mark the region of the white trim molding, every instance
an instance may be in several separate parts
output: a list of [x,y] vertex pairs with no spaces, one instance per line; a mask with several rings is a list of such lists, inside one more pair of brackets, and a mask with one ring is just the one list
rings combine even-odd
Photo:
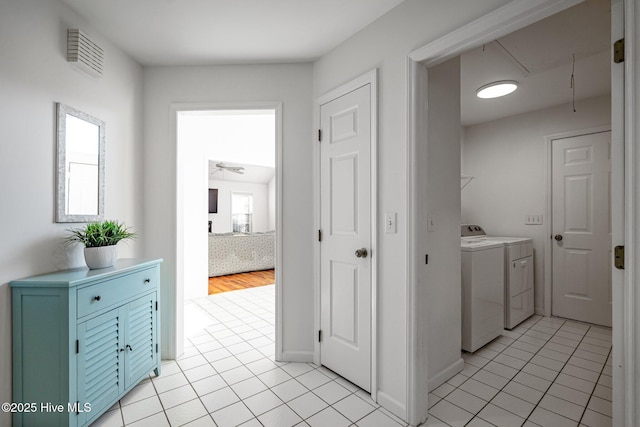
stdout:
[[637,40],[640,36],[640,8],[637,0],[624,0],[624,9],[621,17],[617,16],[620,1],[612,1],[612,16],[615,24],[616,17],[624,22],[625,55],[624,66],[624,90],[623,123],[625,167],[624,186],[624,220],[625,224],[624,241],[619,243],[625,245],[625,266],[623,283],[620,292],[614,287],[614,311],[619,313],[614,319],[613,348],[613,372],[614,426],[640,426],[640,292],[637,269],[640,264],[640,190],[640,175],[637,171],[640,160],[640,122],[637,117],[640,112],[640,44]]
[[464,369],[464,360],[461,356],[460,358],[441,371],[436,375],[428,380],[428,386],[429,390],[433,390],[443,384],[455,375],[460,372]]
[[313,363],[314,361],[314,353],[311,351],[282,351],[281,349],[280,358],[276,358],[276,360],[280,360],[290,362],[299,362],[308,363],[306,362]]
[[[186,111],[245,110],[275,110],[275,148],[276,192],[276,215],[275,300],[275,360],[282,360],[284,354],[282,345],[283,327],[282,303],[283,299],[282,290],[282,273],[283,211],[283,182],[282,178],[283,162],[282,147],[283,143],[282,118],[282,101],[258,101],[256,102],[199,103],[170,103],[170,126],[173,136],[173,144],[175,159],[175,165],[173,184],[173,191],[176,209],[172,221],[173,232],[168,234],[177,242],[182,227],[178,223],[180,203],[177,184],[180,158],[179,153],[177,129],[177,119],[178,113]],[[183,274],[176,243],[174,244],[175,252],[173,256],[176,263],[176,268],[174,280],[175,288],[170,290],[171,294],[166,299],[166,304],[170,305],[169,313],[162,322],[168,330],[163,336],[163,353],[165,347],[169,358],[176,358],[183,352],[184,332],[184,285]],[[309,362],[309,356],[294,356]],[[164,290],[163,299],[168,291]]]
[[427,117],[426,106],[426,99],[421,103],[422,96],[426,97],[427,72],[425,67],[408,57],[407,62],[407,79],[408,83],[407,102],[407,130],[408,140],[406,169],[407,173],[407,222],[406,226],[407,246],[407,287],[406,292],[407,352],[406,356],[407,376],[407,401],[406,405],[407,415],[406,419],[410,425],[417,425],[426,420],[428,404],[427,400],[429,388],[426,380],[428,379],[427,340],[427,331],[421,329],[418,317],[420,312],[420,302],[418,298],[418,264],[419,242],[417,236],[417,231],[420,227],[419,215],[420,210],[419,203],[416,154],[418,135],[426,135],[425,120],[420,120],[421,117]]
[[437,65],[461,54],[466,51],[494,40],[584,1],[585,0],[515,0],[507,4],[410,53],[408,57],[417,62],[424,62],[429,67]]
[[282,291],[283,253],[283,233],[284,229],[283,198],[283,128],[282,102],[275,102],[275,107],[276,157],[275,161],[276,167],[276,237],[275,281],[275,356],[276,360],[285,360],[283,353],[283,295]]

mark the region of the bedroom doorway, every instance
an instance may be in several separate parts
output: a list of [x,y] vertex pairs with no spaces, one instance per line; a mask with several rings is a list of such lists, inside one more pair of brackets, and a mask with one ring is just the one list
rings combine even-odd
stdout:
[[[178,193],[177,232],[177,286],[183,290],[185,337],[207,327],[199,319],[204,321],[207,307],[211,305],[209,295],[221,292],[270,285],[275,301],[279,292],[278,278],[276,274],[282,229],[279,225],[281,177],[279,172],[281,139],[281,108],[279,103],[259,103],[232,107],[226,106],[193,105],[177,111],[177,187]],[[211,283],[218,282],[211,293]],[[269,323],[278,323],[274,317]]]

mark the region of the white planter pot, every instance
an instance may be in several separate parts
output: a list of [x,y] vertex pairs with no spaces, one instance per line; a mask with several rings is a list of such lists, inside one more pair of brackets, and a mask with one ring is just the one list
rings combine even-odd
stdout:
[[117,258],[117,245],[110,245],[112,246],[93,247],[85,248],[84,251],[85,261],[89,269],[99,269],[113,266]]

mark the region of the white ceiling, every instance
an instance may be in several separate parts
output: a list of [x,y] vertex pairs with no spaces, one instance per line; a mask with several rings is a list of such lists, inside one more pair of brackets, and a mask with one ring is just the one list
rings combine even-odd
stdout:
[[275,153],[276,123],[275,110],[210,110],[208,111],[184,111],[178,113],[178,138],[184,146],[194,147],[201,146],[208,159],[215,159],[229,164],[252,165],[269,167],[273,168],[275,164]]
[[318,58],[402,2],[401,0],[143,0],[62,0],[83,16],[99,31],[143,65],[198,65],[209,64],[303,62]]
[[[267,63],[311,61],[321,56],[403,1],[398,0],[96,0],[62,0],[82,15],[99,31],[143,65],[182,65]],[[610,0],[588,0],[576,6],[461,56],[462,124],[470,125],[571,102],[573,97],[570,81],[573,53],[575,57],[575,97],[577,110],[581,99],[610,93]],[[490,82],[505,79],[518,81],[521,85],[516,92],[506,97],[492,100],[478,100],[474,94],[477,88]]]
[[[462,55],[461,60],[461,81],[462,123],[466,126],[526,112],[572,102],[573,94],[571,86],[572,53],[575,57],[574,79],[576,110],[580,108],[579,100],[610,93],[610,0],[587,0],[580,4]],[[480,99],[475,96],[476,90],[483,85],[498,80],[515,80],[519,82],[518,91],[498,99]]]
[[[208,159],[209,179],[214,180],[267,184],[275,175],[275,151],[276,121],[275,110],[206,110],[204,111],[183,111],[178,114],[178,137],[182,146],[201,147]],[[244,174],[240,174],[227,170],[221,170],[215,165],[219,163],[232,167],[238,166],[244,168]]]

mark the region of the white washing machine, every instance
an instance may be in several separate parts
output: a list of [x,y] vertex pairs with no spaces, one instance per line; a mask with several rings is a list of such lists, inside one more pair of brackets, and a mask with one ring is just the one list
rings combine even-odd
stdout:
[[485,239],[489,241],[500,242],[504,244],[504,281],[505,285],[504,296],[504,307],[505,311],[504,324],[505,329],[512,329],[529,317],[534,314],[534,270],[533,239],[522,237],[507,237],[487,236],[484,230],[479,225],[462,225],[462,234],[470,235],[467,239]]
[[486,239],[461,238],[462,278],[462,349],[469,352],[474,352],[502,334],[504,323],[504,244]]

